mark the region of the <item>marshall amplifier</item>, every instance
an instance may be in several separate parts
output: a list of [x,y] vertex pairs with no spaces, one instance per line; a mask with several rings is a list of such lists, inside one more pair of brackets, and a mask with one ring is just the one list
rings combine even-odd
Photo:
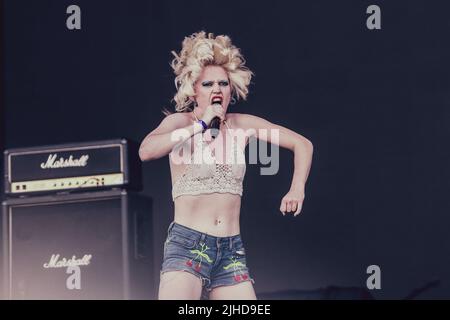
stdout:
[[141,167],[141,162],[138,157],[138,147],[136,143],[125,139],[112,140],[34,147],[29,148],[11,149],[4,151],[5,193],[10,196],[18,195],[74,191],[89,188],[89,189],[119,187],[135,190],[141,189],[142,178]]
[[125,190],[107,190],[72,194],[37,196],[26,198],[12,198],[3,202],[2,219],[2,261],[3,299],[154,299],[156,291],[152,263],[152,245],[151,200]]

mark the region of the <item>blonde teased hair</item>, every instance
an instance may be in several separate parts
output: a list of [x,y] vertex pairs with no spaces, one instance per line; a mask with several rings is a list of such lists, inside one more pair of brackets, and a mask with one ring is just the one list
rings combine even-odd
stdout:
[[171,63],[173,69],[176,76],[175,80],[175,84],[177,91],[173,99],[176,104],[175,108],[177,112],[183,112],[191,108],[194,102],[189,98],[195,96],[194,86],[204,67],[210,65],[222,66],[228,75],[232,91],[233,97],[237,100],[241,98],[245,100],[248,94],[248,88],[253,74],[245,65],[245,60],[237,47],[232,44],[230,37],[223,35],[215,36],[211,33],[207,34],[202,31],[185,38],[182,44],[182,51],[178,54],[174,51],[171,52],[175,57]]

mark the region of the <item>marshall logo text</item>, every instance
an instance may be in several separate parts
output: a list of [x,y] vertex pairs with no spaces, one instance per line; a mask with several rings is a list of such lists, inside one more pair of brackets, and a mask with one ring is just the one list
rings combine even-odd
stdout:
[[72,267],[76,266],[89,265],[91,261],[92,255],[88,254],[85,254],[82,259],[77,259],[75,255],[70,259],[62,258],[60,260],[60,255],[58,254],[53,254],[50,259],[50,261],[44,264],[43,267],[48,269],[49,268],[63,268]]
[[43,161],[40,165],[42,169],[47,169],[51,168],[53,169],[57,168],[74,167],[85,167],[87,164],[87,160],[89,159],[89,155],[83,155],[78,159],[73,159],[73,158],[72,154],[67,160],[62,157],[60,157],[58,161],[57,158],[57,154],[50,154],[45,164]]

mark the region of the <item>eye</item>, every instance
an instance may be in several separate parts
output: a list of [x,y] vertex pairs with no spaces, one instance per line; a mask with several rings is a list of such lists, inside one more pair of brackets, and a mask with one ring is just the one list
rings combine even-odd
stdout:
[[223,80],[219,82],[219,83],[220,86],[224,86],[225,87],[229,85],[229,82],[225,80]]
[[210,87],[214,84],[213,83],[212,81],[204,81],[203,83],[202,81],[202,86],[205,87]]

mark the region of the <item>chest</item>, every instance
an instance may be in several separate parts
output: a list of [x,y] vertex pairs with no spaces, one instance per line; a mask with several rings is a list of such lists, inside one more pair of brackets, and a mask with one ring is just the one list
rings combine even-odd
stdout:
[[214,140],[210,134],[209,130],[202,135],[197,135],[192,137],[191,146],[191,154],[193,159],[197,161],[201,159],[208,164],[214,163],[221,164],[237,165],[245,163],[245,152],[244,152],[247,142],[247,137],[234,134],[231,132],[221,132]]

